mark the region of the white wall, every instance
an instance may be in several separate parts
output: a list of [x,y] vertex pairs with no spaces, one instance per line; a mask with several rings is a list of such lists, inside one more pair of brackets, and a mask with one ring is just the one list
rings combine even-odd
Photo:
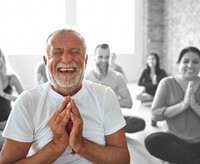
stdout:
[[8,57],[7,55],[8,62],[13,70],[17,73],[20,78],[23,85],[25,89],[27,89],[33,87],[35,85],[34,82],[34,70],[37,63],[43,60],[42,57],[43,56],[35,55],[9,55]]

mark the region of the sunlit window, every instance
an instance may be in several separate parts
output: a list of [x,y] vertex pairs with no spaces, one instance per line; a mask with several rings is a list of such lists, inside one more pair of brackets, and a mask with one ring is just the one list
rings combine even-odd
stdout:
[[58,28],[66,25],[65,14],[65,0],[1,0],[0,3],[0,43],[0,47],[5,54],[12,55],[24,55],[28,54],[35,55],[33,54],[40,55],[44,52],[44,43],[49,33]]
[[[1,10],[0,19],[0,47],[5,54],[10,55],[42,55],[44,52],[45,41],[50,32],[62,27],[67,27],[69,17],[74,23],[74,25],[86,39],[89,53],[93,53],[95,46],[100,43],[108,43],[113,51],[117,53],[134,53],[134,0],[71,0],[76,2],[68,5],[69,0],[7,0],[0,0],[0,12]],[[75,9],[75,15],[70,15],[69,9],[71,10]],[[69,6],[75,3],[75,6]]]
[[107,43],[111,46],[111,51],[115,51],[117,53],[129,53],[129,54],[134,52],[134,0],[78,0],[77,7],[77,25],[82,31],[85,37],[88,44],[88,49],[92,54],[96,45],[100,43]]

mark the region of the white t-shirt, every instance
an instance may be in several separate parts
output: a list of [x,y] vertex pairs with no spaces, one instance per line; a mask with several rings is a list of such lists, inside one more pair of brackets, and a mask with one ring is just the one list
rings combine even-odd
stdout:
[[[29,151],[29,155],[34,154],[52,140],[53,135],[48,123],[53,114],[59,107],[64,97],[52,90],[48,82],[23,92],[17,99],[11,112],[4,131],[3,132],[3,137],[22,142],[33,142],[33,143]],[[74,100],[82,116],[83,120],[83,136],[88,139],[100,145],[105,145],[105,135],[109,135],[117,131],[125,126],[125,122],[116,96],[114,92],[110,88],[85,80],[83,83],[82,89],[72,97]],[[78,163],[85,164],[90,162],[78,155],[72,155],[71,152],[72,151],[70,147],[67,147],[66,151],[53,163],[57,164],[74,163]]]

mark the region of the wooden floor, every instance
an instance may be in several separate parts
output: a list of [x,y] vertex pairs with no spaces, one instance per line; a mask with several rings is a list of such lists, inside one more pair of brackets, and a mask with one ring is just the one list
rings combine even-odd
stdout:
[[166,130],[166,128],[165,123],[160,122],[158,123],[158,127],[152,127],[151,124],[151,119],[150,106],[145,105],[141,104],[138,100],[135,99],[136,94],[140,93],[142,90],[142,88],[138,87],[137,84],[128,84],[128,86],[130,90],[133,101],[133,108],[131,109],[122,109],[123,114],[127,115],[131,115],[140,117],[144,119],[146,123],[146,127],[145,127],[144,131],[139,132],[131,134],[126,133],[128,144],[129,151],[131,155],[131,164],[163,164],[163,161],[160,160],[150,155],[148,151],[145,149],[144,142],[145,137],[150,134],[154,132]]

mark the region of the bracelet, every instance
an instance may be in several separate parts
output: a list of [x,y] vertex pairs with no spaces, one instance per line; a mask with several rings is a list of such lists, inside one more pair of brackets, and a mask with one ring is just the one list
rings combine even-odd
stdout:
[[80,154],[83,149],[85,145],[86,139],[83,137],[81,145],[76,153],[72,148],[72,150],[71,154],[73,155],[78,154]]
[[77,154],[80,154],[84,147],[86,142],[86,139],[83,137],[81,145],[79,148],[79,151],[78,149]]

